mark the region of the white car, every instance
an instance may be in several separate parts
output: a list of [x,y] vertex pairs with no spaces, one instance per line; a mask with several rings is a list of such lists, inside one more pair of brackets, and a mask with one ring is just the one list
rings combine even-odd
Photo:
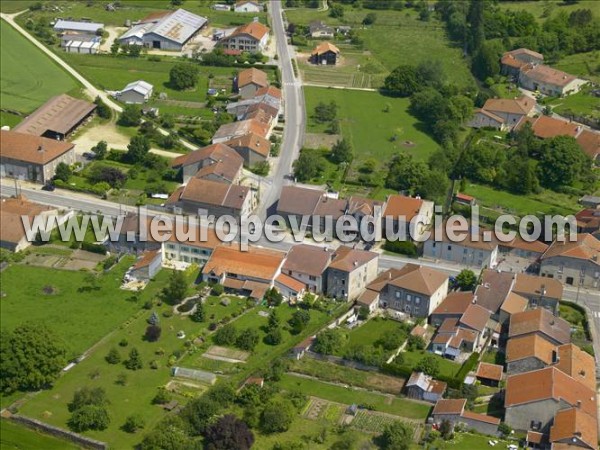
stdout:
[[513,444],[510,444],[507,446],[508,450],[518,450],[519,447],[517,445]]

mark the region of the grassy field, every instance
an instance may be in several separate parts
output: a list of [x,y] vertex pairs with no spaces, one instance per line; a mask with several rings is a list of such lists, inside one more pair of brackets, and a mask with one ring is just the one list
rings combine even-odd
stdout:
[[3,108],[15,110],[25,113],[30,113],[50,98],[56,95],[77,89],[77,84],[68,74],[61,69],[31,43],[10,26],[2,22],[0,29],[0,102]]
[[[384,166],[394,154],[405,150],[419,160],[426,160],[437,147],[435,141],[423,131],[415,118],[408,114],[409,99],[386,97],[376,92],[352,91],[311,87],[305,87],[305,94],[308,119],[307,127],[309,132],[318,133],[323,133],[330,124],[318,124],[313,117],[315,106],[322,101],[327,103],[333,100],[338,106],[338,117],[341,122],[342,135],[353,142],[356,163],[373,158]],[[390,142],[390,138],[394,135],[398,136],[396,142]],[[389,113],[383,110],[389,104]]]
[[[543,17],[544,10],[546,6],[544,1],[507,1],[500,4],[502,8],[510,10],[525,10],[531,13],[541,22],[545,21],[548,17]],[[571,4],[566,4],[560,1],[551,1],[555,6],[552,11],[551,17],[561,12],[565,12],[568,14],[577,9],[590,9],[596,17],[600,17],[600,3],[595,0],[581,0]]]
[[364,371],[310,358],[303,358],[299,360],[293,361],[290,367],[290,371],[305,374],[319,379],[325,381],[340,383],[372,390],[388,393],[399,394],[404,384],[405,380],[400,378],[384,375],[376,372]]
[[8,126],[12,128],[22,121],[23,119],[24,118],[18,115],[2,111],[0,111],[0,127],[3,126]]
[[573,115],[580,116],[586,116],[594,118],[596,120],[600,120],[600,105],[597,97],[593,96],[590,91],[593,90],[589,87],[578,93],[562,98],[557,99],[551,103],[553,111],[566,117],[569,117]]
[[[119,2],[121,6],[114,11],[106,11],[104,2],[68,1],[59,1],[52,4],[60,8],[61,16],[69,16],[75,19],[86,18],[112,26],[124,26],[126,20],[137,21],[156,11],[162,10],[173,9],[168,1],[164,0],[124,0]],[[264,24],[266,13],[252,14],[243,14],[232,12],[222,12],[211,9],[209,2],[201,1],[188,1],[183,7],[189,11],[208,18],[212,26],[226,26],[237,25],[251,21],[254,16],[258,16]],[[30,16],[52,18],[56,17],[57,11],[37,11],[33,13],[27,13],[23,15],[23,20]],[[35,2],[20,1],[19,7],[10,8],[11,12],[21,10]]]
[[402,417],[413,419],[425,419],[429,412],[430,406],[395,397],[390,397],[367,391],[353,390],[338,386],[325,383],[315,380],[303,378],[288,374],[283,376],[279,384],[281,388],[289,390],[300,390],[305,394],[348,405],[355,404],[368,404],[373,406],[376,411],[385,412]]
[[[159,274],[156,282],[152,283],[142,292],[141,299],[137,302],[126,300],[133,294],[119,289],[124,271],[132,264],[133,258],[125,258],[109,272],[100,276],[99,290],[84,291],[80,292],[78,288],[86,286],[86,272],[61,270],[23,265],[13,265],[1,273],[2,290],[6,294],[2,299],[2,311],[0,322],[2,329],[13,329],[25,320],[42,320],[64,340],[71,356],[79,354],[115,328],[140,308],[144,301],[153,297],[162,286],[167,276],[166,271]],[[56,293],[49,295],[43,294],[43,288],[49,284],[55,289]]]
[[[417,447],[419,448],[423,448],[431,450],[437,449],[454,450],[469,450],[490,448],[488,443],[490,437],[482,435],[467,433],[455,433],[453,440],[449,441],[438,440],[427,447]],[[500,442],[497,444],[498,448],[507,448],[509,441],[494,438]],[[509,443],[519,444],[515,440]]]
[[[171,379],[168,361],[174,353],[184,352],[186,340],[192,341],[198,336],[205,342],[175,364],[184,367],[195,367],[194,361],[201,357],[201,351],[210,345],[208,323],[238,314],[246,308],[246,298],[231,297],[229,305],[222,305],[220,299],[211,296],[206,303],[207,322],[195,323],[189,317],[176,315],[166,317],[165,313],[172,310],[171,306],[164,304],[153,308],[159,315],[162,334],[158,342],[150,343],[142,339],[151,311],[142,310],[129,320],[107,339],[87,358],[75,367],[65,376],[60,378],[52,390],[43,392],[32,399],[21,408],[22,413],[64,427],[70,416],[67,406],[75,390],[84,386],[104,388],[111,403],[109,409],[111,424],[107,430],[99,432],[87,432],[89,436],[107,442],[114,448],[132,448],[143,436],[125,433],[120,428],[129,414],[138,412],[146,420],[146,430],[151,429],[166,413],[158,406],[150,405],[158,387],[166,385]],[[231,381],[241,381],[251,372],[264,368],[272,358],[287,351],[289,340],[276,347],[259,346],[243,366],[245,372],[231,377]],[[137,371],[126,370],[121,364],[110,365],[103,359],[111,348],[117,348],[123,361],[133,346],[139,350],[144,367]],[[255,324],[258,328],[262,323],[257,315],[257,308],[252,308],[233,321],[238,330]],[[186,388],[186,396],[176,395],[176,399],[183,404],[189,398],[201,394],[207,387],[200,384],[199,388]],[[318,315],[312,312],[313,319],[305,333],[315,332],[310,327],[321,327],[324,323],[317,320]],[[127,376],[127,386],[122,386],[115,383],[118,376],[124,372]],[[281,306],[281,317],[287,317],[286,310],[293,310],[286,304]],[[123,338],[129,342],[125,349],[118,344]],[[177,338],[178,331],[183,331],[186,336],[185,340]],[[189,281],[197,274],[191,270],[187,272]],[[156,361],[159,369],[151,369],[150,361]],[[293,338],[304,339],[305,334]],[[322,319],[328,317],[323,313]]]
[[32,450],[36,449],[53,450],[74,450],[82,448],[67,441],[58,439],[48,435],[42,434],[10,421],[3,419],[0,422],[0,449],[5,450]]
[[529,196],[522,196],[483,185],[468,183],[466,193],[475,197],[477,201],[481,206],[493,209],[497,211],[502,211],[519,216],[542,213],[547,214],[570,214],[575,212],[580,209],[577,205],[577,197],[572,197],[567,195],[549,191],[544,191],[540,194],[533,194]]
[[[450,82],[460,86],[472,86],[473,80],[460,49],[447,40],[443,24],[434,18],[429,22],[421,22],[415,9],[407,9],[400,11],[388,10],[372,11],[364,9],[355,9],[346,7],[343,19],[335,19],[328,16],[328,12],[305,8],[301,8],[285,11],[289,22],[306,25],[315,20],[321,20],[330,25],[345,24],[359,30],[359,36],[364,41],[363,48],[351,51],[348,55],[348,67],[334,68],[335,72],[339,69],[338,81],[349,83],[356,87],[377,87],[381,85],[385,74],[401,64],[411,64],[416,65],[422,62],[437,59],[441,61]],[[318,82],[319,71],[324,76],[330,76],[327,80],[331,83],[330,68],[314,68],[309,71],[308,81]],[[375,12],[378,18],[373,26],[362,27],[362,21],[368,12]],[[363,84],[363,78],[356,75],[367,75],[374,73],[373,82]],[[360,50],[364,52],[359,60],[361,68],[356,67],[354,54]],[[348,78],[347,72],[355,73],[355,78]],[[346,50],[342,47],[342,57],[346,57]]]
[[[552,66],[556,68],[572,74],[578,75],[591,80],[596,83],[600,83],[600,73],[599,69],[600,63],[600,53],[597,51],[594,52],[582,53],[565,56]],[[600,16],[600,12],[598,12],[596,16]]]

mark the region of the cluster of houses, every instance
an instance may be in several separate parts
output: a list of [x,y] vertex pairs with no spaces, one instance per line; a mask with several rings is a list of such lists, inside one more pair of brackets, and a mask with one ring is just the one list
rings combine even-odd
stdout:
[[[600,133],[577,123],[541,114],[535,98],[523,95],[512,99],[502,98],[488,99],[482,107],[475,110],[473,118],[469,124],[472,128],[491,128],[503,131],[519,130],[527,123],[531,124],[532,130],[536,137],[544,139],[565,135],[575,138],[584,152],[596,163],[600,157]],[[511,77],[524,89],[552,96],[560,96],[569,95],[577,92],[588,82],[571,75],[542,64],[543,60],[543,55],[525,48],[520,48],[504,54],[501,60],[503,73]]]
[[528,90],[551,96],[561,96],[570,95],[578,92],[588,81],[580,79],[575,76],[543,64],[545,59],[542,54],[525,48],[520,48],[504,53],[501,59],[501,67],[502,73],[513,78],[520,86]]
[[[484,385],[503,388],[499,394],[505,406],[504,422],[515,430],[526,432],[527,448],[556,449],[578,448],[595,449],[598,443],[595,362],[593,357],[572,343],[570,324],[558,316],[558,305],[564,291],[560,282],[524,274],[517,274],[488,270],[483,272],[481,283],[474,292],[454,292],[446,296],[429,317],[430,324],[437,328],[428,349],[451,359],[475,351],[481,351],[488,345],[505,354],[505,365],[481,362],[465,382],[478,382]],[[493,436],[498,434],[499,418],[468,411],[466,399],[444,399],[447,384],[421,372],[414,372],[404,386],[408,397],[436,403],[431,415],[431,422],[438,426],[444,421]]]
[[281,90],[268,84],[268,78],[266,72],[253,68],[240,71],[235,80],[235,88],[239,91],[240,101],[228,103],[227,110],[236,116],[236,121],[222,125],[214,134],[211,145],[181,156],[171,161],[171,167],[180,173],[184,185],[175,191],[164,205],[171,210],[193,214],[222,216],[245,217],[249,215],[256,205],[256,195],[251,187],[241,185],[243,167],[251,167],[262,162],[266,162],[271,150],[271,143],[269,139],[283,110]]

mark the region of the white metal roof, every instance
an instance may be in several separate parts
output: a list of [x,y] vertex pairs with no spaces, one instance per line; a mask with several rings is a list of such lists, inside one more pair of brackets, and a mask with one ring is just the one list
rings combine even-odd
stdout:
[[143,23],[145,24],[139,24],[132,27],[129,30],[119,37],[119,40],[124,40],[132,38],[136,38],[141,40],[148,31],[152,29],[153,24]]
[[139,93],[145,96],[149,94],[152,91],[153,87],[151,84],[146,82],[142,80],[140,80],[133,82],[129,83],[121,92],[134,91]]
[[71,30],[88,32],[95,33],[99,29],[104,28],[104,24],[100,23],[88,22],[72,21],[59,19],[54,26],[54,30]]
[[207,19],[182,9],[178,9],[174,13],[164,17],[159,20],[152,29],[148,30],[148,33],[152,33],[178,43],[182,44],[186,42],[190,37],[207,23]]

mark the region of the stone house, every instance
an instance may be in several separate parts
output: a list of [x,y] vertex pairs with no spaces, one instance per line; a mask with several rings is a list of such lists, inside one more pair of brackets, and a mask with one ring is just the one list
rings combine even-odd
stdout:
[[201,178],[233,184],[237,183],[240,177],[243,165],[243,159],[235,150],[228,146],[220,143],[218,144],[212,144],[176,158],[170,162],[172,168],[181,172],[181,176],[184,184],[186,184],[194,177]]
[[600,241],[589,234],[578,234],[576,242],[562,242],[554,241],[541,258],[540,267],[540,273],[542,277],[555,278],[566,285],[594,288],[600,287]]
[[301,282],[307,286],[308,291],[319,294],[325,292],[326,288],[326,274],[327,268],[333,257],[334,251],[326,247],[321,247],[305,244],[297,244],[292,247],[288,253],[282,269],[283,273]]
[[326,277],[326,292],[328,296],[349,301],[354,301],[377,275],[379,255],[374,252],[355,249],[345,246],[340,246],[335,251],[333,255],[332,260],[328,267]]
[[547,367],[542,369],[508,376],[506,383],[505,396],[505,422],[516,430],[531,430],[544,433],[548,432],[556,413],[561,410],[572,407],[578,407],[582,412],[596,417],[596,392],[555,367]]
[[465,409],[466,403],[466,399],[439,399],[432,412],[432,416],[433,423],[439,426],[444,420],[448,420],[453,425],[464,424],[469,429],[474,429],[480,433],[492,436],[496,436],[498,432],[499,419],[486,415],[472,412]]
[[218,41],[217,45],[222,48],[229,50],[235,50],[243,52],[259,53],[264,51],[267,45],[269,33],[269,28],[257,21],[237,27],[230,35],[224,37]]
[[514,337],[508,340],[505,353],[506,363],[506,370],[509,375],[527,372],[544,368],[557,362],[557,356],[556,345],[541,335],[537,334],[530,334],[524,336]]
[[[434,206],[433,202],[423,200],[419,197],[410,197],[402,195],[394,194],[387,197],[383,215],[385,235],[386,239],[391,240],[409,240],[419,241],[423,240],[425,233],[429,227],[433,218],[433,212]],[[391,238],[394,234],[398,238]]]
[[452,318],[457,320],[461,318],[467,309],[474,301],[474,296],[473,292],[459,291],[449,293],[446,297],[429,316],[429,323],[435,327],[439,327],[445,319]]
[[61,163],[69,165],[75,164],[75,157],[74,144],[66,141],[60,141],[43,137],[6,130],[0,130],[0,176],[41,183],[46,183],[54,177],[57,166]]
[[442,301],[448,293],[448,277],[445,273],[419,265],[409,263],[400,269],[390,269],[380,275],[367,286],[367,291],[372,291],[378,293],[380,307],[411,316],[426,318]]

